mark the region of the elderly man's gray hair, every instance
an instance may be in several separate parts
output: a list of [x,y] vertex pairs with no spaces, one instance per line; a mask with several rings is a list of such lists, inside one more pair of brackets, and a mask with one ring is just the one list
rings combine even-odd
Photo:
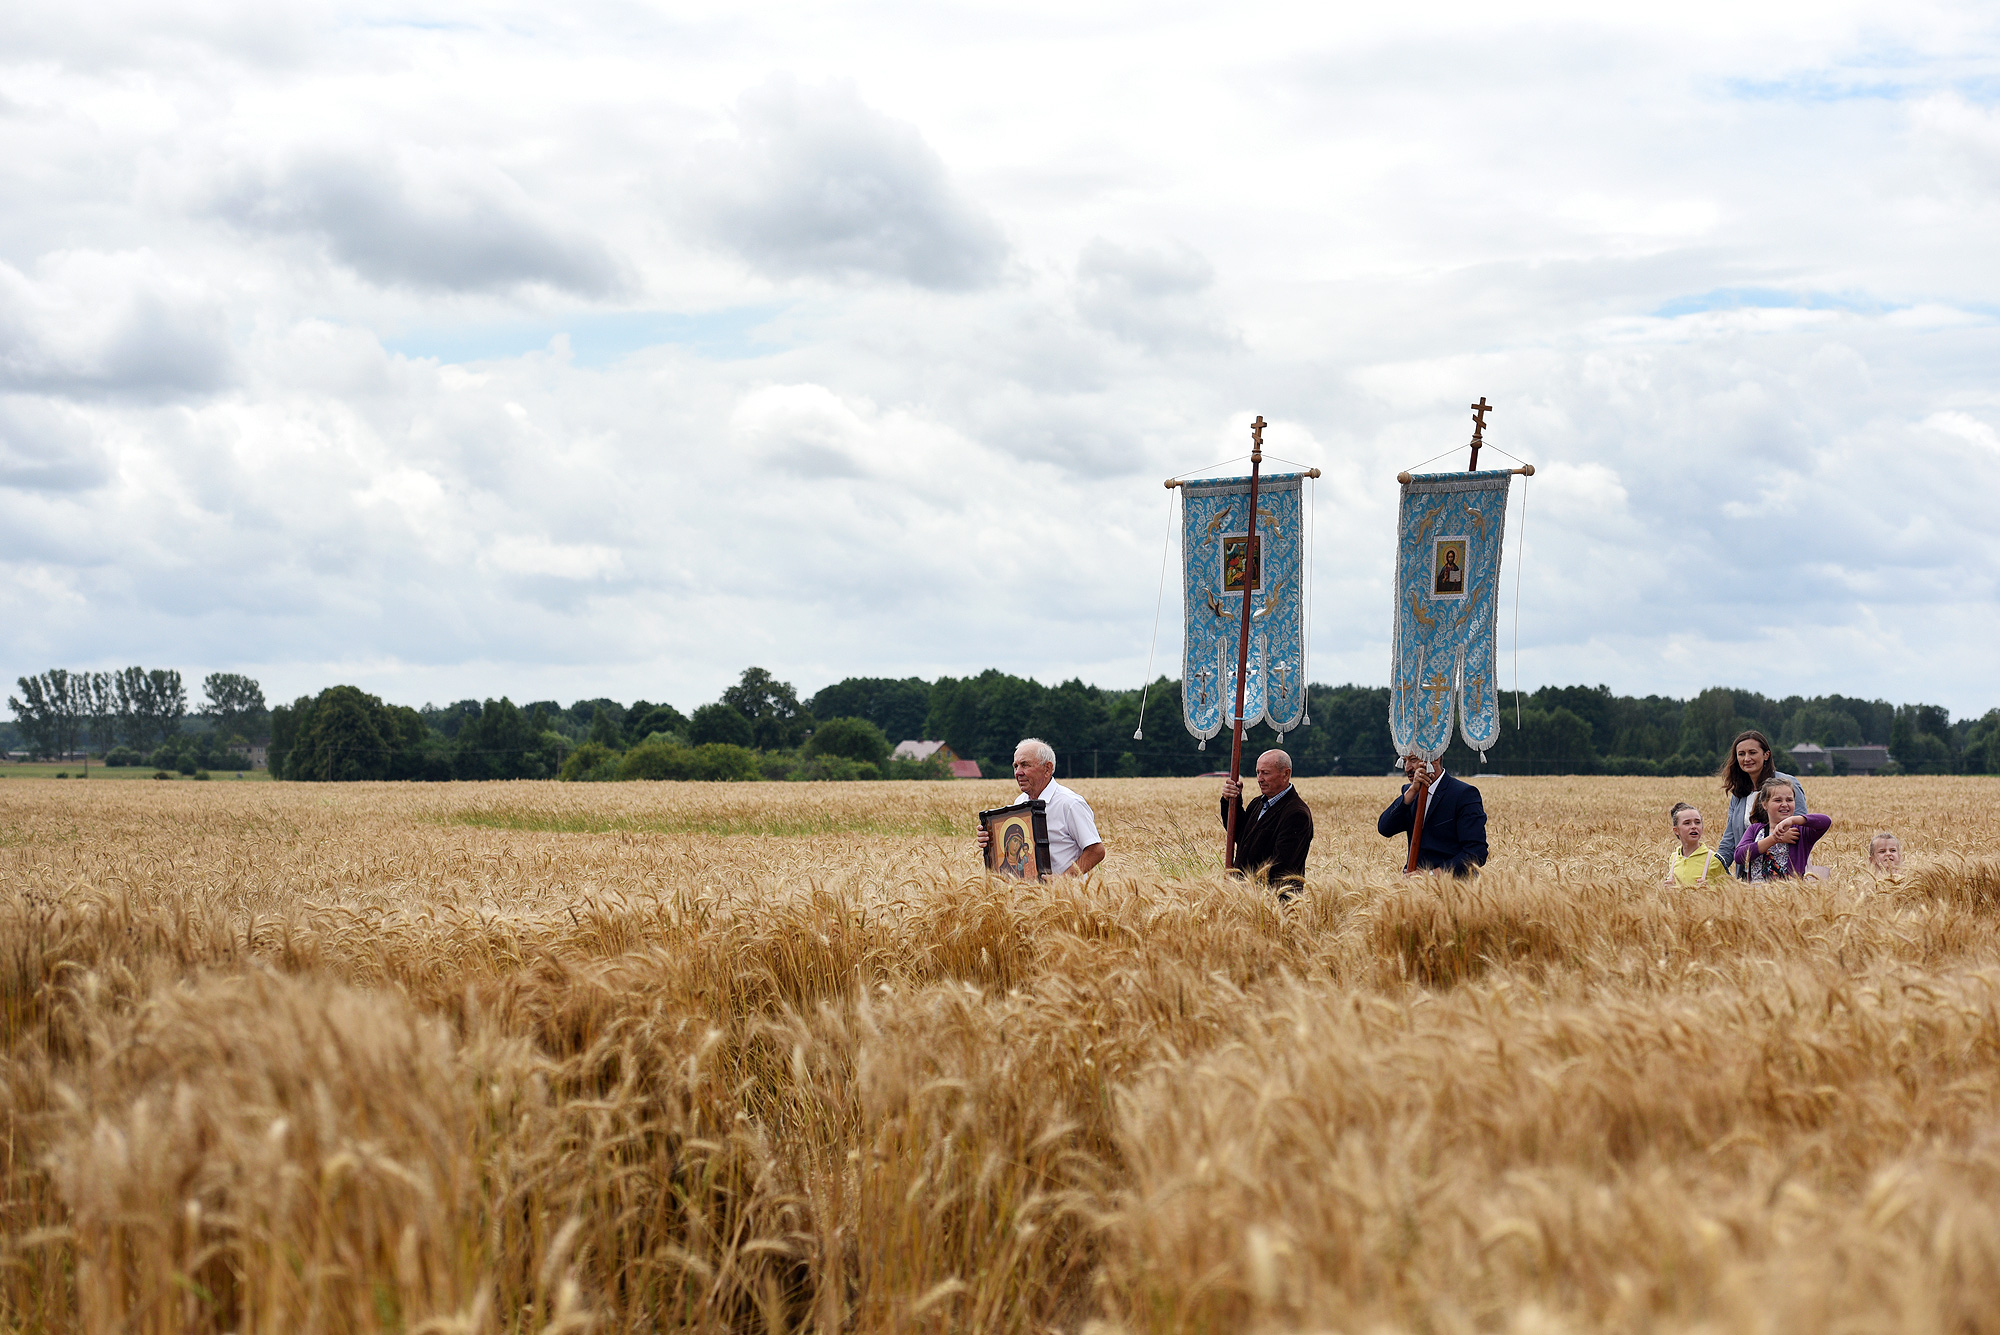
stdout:
[[1288,753],[1281,749],[1272,748],[1267,750],[1260,755],[1258,764],[1265,758],[1273,758],[1288,773],[1293,770],[1292,760]]
[[1056,760],[1056,754],[1047,743],[1037,738],[1028,738],[1022,740],[1017,746],[1014,753],[1017,760],[1024,751],[1030,753],[1037,764],[1053,766]]

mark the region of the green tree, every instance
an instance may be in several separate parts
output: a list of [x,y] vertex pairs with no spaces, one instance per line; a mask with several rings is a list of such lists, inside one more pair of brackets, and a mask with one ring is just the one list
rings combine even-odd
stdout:
[[187,711],[187,698],[179,671],[132,666],[116,672],[113,681],[121,732],[129,746],[138,751],[150,751],[178,733]]
[[1958,760],[1948,711],[1940,706],[1917,704],[1898,707],[1893,722],[1889,749],[1893,758],[1907,774],[1941,774],[1957,772]]
[[[1490,754],[1495,764],[1514,774],[1588,774],[1597,772],[1600,766],[1592,741],[1592,724],[1566,707],[1548,709],[1523,708],[1518,728],[1503,728]],[[1469,774],[1478,762],[1459,764]],[[1453,758],[1446,756],[1448,769]]]
[[564,781],[608,781],[619,777],[619,753],[602,743],[586,741],[569,754],[562,764],[559,776]]
[[103,671],[78,675],[83,684],[79,699],[92,744],[106,757],[116,745],[117,697],[113,675]]
[[1702,691],[1684,709],[1679,751],[1706,760],[1713,765],[1724,764],[1732,740],[1740,732],[1755,725],[1739,714],[1736,693],[1727,688],[1715,687]]
[[299,702],[304,706],[285,758],[284,778],[296,780],[323,782],[383,779],[388,776],[393,747],[383,731],[384,707],[380,699],[350,685],[325,688],[315,700]]
[[693,760],[690,778],[705,781],[755,781],[762,777],[756,753],[744,747],[719,743],[709,743],[693,747]]
[[818,724],[804,748],[807,755],[836,757],[871,766],[878,766],[888,757],[891,746],[881,728],[866,719],[848,717],[828,719]]
[[1031,735],[1034,712],[1045,689],[1038,683],[991,669],[967,679],[940,678],[933,688],[931,708],[926,727],[927,737],[946,741],[959,756],[979,760],[988,774],[1010,772],[1013,750],[1019,740]]
[[663,738],[648,738],[624,753],[617,766],[617,777],[622,780],[683,780],[693,777],[694,755],[691,748]]
[[88,701],[81,697],[78,688],[84,684],[83,674],[74,674],[57,667],[36,676],[17,678],[23,698],[9,697],[7,702],[15,715],[17,724],[34,754],[63,758],[75,751]]
[[605,706],[599,705],[595,707],[587,739],[615,750],[622,750],[625,744],[617,722]]
[[2000,774],[2000,708],[1991,710],[1971,725],[1967,732],[1963,761],[1965,773]]
[[212,721],[216,732],[224,737],[239,736],[247,741],[260,730],[269,715],[259,683],[243,675],[231,673],[210,673],[203,681],[204,702],[201,713]]
[[464,721],[452,746],[452,771],[455,778],[470,780],[528,779],[556,777],[560,758],[550,754],[542,732],[505,696],[484,702],[478,716]]
[[1788,748],[1809,742],[1825,747],[1844,747],[1861,745],[1865,738],[1859,722],[1845,711],[1815,701],[1806,703],[1791,716],[1782,732],[1782,741]]
[[792,685],[775,679],[765,668],[751,667],[744,670],[738,684],[723,691],[721,703],[735,710],[751,725],[752,745],[765,750],[789,749],[798,745],[813,728],[812,714],[802,707]]
[[1068,775],[1082,774],[1087,777],[1091,771],[1091,752],[1098,749],[1098,733],[1106,714],[1102,693],[1075,678],[1041,692],[1029,715],[1028,734],[1039,737],[1057,751],[1060,773]]
[[420,712],[406,706],[384,706],[383,722],[379,725],[392,746],[388,778],[394,780],[445,781],[454,777],[452,743],[433,730]]
[[739,710],[725,703],[717,702],[698,707],[689,723],[688,734],[690,742],[697,746],[708,744],[723,744],[747,747],[753,744],[755,737],[753,725]]
[[1538,689],[1531,698],[1533,705],[1548,714],[1563,708],[1589,725],[1593,749],[1592,754],[1597,754],[1596,744],[1600,739],[1608,743],[1616,735],[1619,698],[1613,695],[1607,684],[1594,687],[1582,686],[1558,687],[1546,686]]
[[426,704],[420,712],[429,726],[447,740],[455,740],[458,733],[465,723],[479,717],[482,711],[481,701],[474,699],[465,699],[443,707]]
[[432,730],[418,710],[390,705],[352,685],[340,685],[271,710],[270,770],[274,778],[322,782],[394,779],[450,779],[451,759],[446,740]]
[[931,685],[920,678],[848,678],[822,689],[810,700],[810,712],[821,721],[838,717],[860,718],[875,724],[893,744],[904,740],[923,740],[930,707]]
[[689,720],[670,704],[652,704],[642,700],[634,702],[626,717],[624,730],[629,739],[636,743],[655,733],[678,735],[684,738],[688,733]]

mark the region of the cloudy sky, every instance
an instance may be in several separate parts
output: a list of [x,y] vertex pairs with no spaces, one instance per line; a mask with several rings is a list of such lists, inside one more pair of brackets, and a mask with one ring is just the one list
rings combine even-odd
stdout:
[[[752,662],[811,690],[847,675],[1012,672],[1134,686],[1144,677],[1170,499],[1160,479],[1247,450],[1247,420],[1261,412],[1275,453],[1318,467],[1314,678],[1385,682],[1396,471],[1464,442],[1472,398],[1493,400],[1492,442],[1530,461],[1519,632],[1520,680],[1687,694],[1712,684],[1935,701],[1962,715],[2000,705],[2000,536],[2000,19],[1990,4],[1360,6],[1146,3],[561,4],[14,3],[0,8],[0,633],[6,678],[54,665],[248,671],[275,700],[347,680],[407,704],[477,695],[706,701]],[[1158,666],[1179,671],[1171,587]]]

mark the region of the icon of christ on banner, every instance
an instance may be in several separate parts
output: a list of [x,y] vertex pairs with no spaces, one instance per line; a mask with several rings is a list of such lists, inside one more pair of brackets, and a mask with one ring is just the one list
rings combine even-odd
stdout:
[[1433,593],[1437,596],[1456,596],[1465,593],[1465,538],[1439,539],[1436,544],[1436,560]]

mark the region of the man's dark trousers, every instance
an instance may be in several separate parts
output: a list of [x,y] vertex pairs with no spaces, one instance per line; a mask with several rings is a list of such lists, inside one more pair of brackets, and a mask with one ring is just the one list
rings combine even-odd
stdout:
[[[1236,867],[1246,872],[1265,867],[1271,884],[1281,885],[1280,896],[1287,899],[1302,890],[1305,865],[1314,832],[1311,812],[1293,786],[1272,802],[1259,795],[1240,809],[1236,827]],[[1231,803],[1226,796],[1220,802],[1221,820],[1227,826]]]
[[[1486,816],[1478,789],[1445,772],[1427,801],[1417,867],[1448,870],[1455,876],[1472,875],[1487,859]],[[1378,818],[1378,832],[1385,837],[1408,833],[1413,825],[1414,803],[1405,803],[1400,796]]]

